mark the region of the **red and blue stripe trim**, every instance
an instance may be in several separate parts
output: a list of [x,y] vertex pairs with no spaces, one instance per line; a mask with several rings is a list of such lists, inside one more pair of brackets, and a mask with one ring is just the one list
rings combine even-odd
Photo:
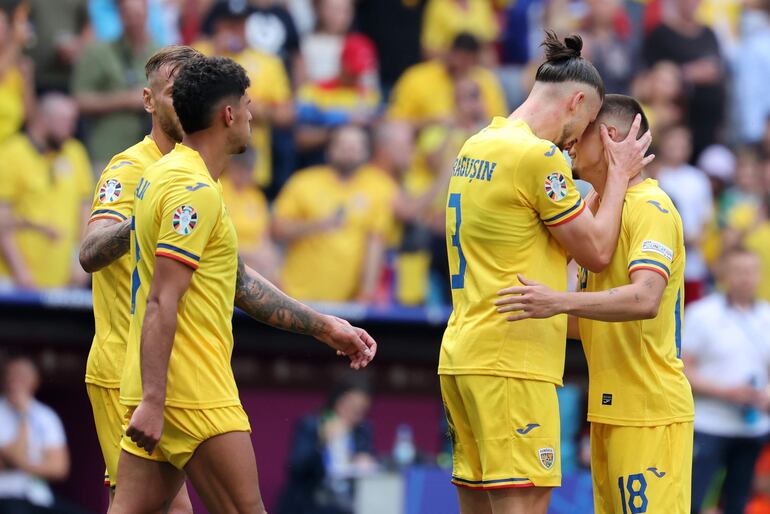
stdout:
[[200,257],[193,253],[178,247],[165,243],[158,243],[155,255],[170,258],[178,261],[190,267],[194,270],[198,269]]
[[473,489],[480,489],[487,490],[509,488],[535,487],[529,478],[511,478],[475,481],[463,479],[452,475],[452,481],[455,485]]
[[119,221],[123,221],[128,218],[119,212],[113,210],[107,209],[99,209],[92,212],[91,216],[89,221],[100,219],[111,219]]
[[553,217],[543,220],[545,224],[552,227],[560,225],[568,222],[575,218],[583,212],[586,204],[579,197],[577,203],[565,211]]
[[631,262],[628,266],[629,273],[639,270],[645,269],[659,273],[667,282],[670,277],[670,271],[668,267],[657,261],[649,259],[638,259]]

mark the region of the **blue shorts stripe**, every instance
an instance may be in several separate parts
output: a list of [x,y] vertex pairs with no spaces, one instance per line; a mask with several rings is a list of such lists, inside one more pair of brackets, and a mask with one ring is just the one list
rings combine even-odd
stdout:
[[459,482],[475,485],[488,485],[506,482],[521,482],[525,481],[528,482],[531,480],[527,478],[511,478],[490,480],[474,481],[464,479],[452,476],[452,480]]

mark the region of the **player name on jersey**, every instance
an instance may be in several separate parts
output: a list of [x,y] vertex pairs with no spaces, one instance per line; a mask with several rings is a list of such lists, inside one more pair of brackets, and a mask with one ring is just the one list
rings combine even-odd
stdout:
[[498,162],[491,162],[487,160],[464,156],[456,159],[453,164],[452,176],[466,177],[470,180],[476,179],[479,180],[491,181]]

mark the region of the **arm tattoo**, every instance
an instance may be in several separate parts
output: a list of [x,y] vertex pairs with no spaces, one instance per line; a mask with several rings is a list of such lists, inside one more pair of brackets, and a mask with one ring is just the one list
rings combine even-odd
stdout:
[[80,261],[85,271],[90,272],[97,271],[113,262],[128,252],[130,245],[130,233],[131,229],[130,220],[126,220],[119,223],[114,224],[96,231],[84,240],[80,250]]
[[277,328],[297,333],[316,336],[323,332],[325,325],[320,315],[308,307],[284,294],[267,280],[259,275],[250,275],[247,271],[243,261],[239,256],[234,305],[256,320]]

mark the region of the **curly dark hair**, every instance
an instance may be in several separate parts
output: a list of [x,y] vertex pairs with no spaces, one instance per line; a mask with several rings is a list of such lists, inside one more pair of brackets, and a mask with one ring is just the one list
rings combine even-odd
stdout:
[[602,78],[592,63],[581,57],[583,42],[581,36],[574,34],[566,37],[562,43],[553,31],[546,31],[546,37],[541,46],[545,47],[546,61],[541,64],[537,70],[536,80],[543,82],[562,82],[573,81],[585,83],[594,87],[602,99],[604,96],[604,87]]
[[193,59],[183,66],[175,80],[172,93],[173,105],[183,129],[188,134],[208,128],[211,124],[214,112],[218,105],[223,99],[230,98],[238,100],[243,96],[251,83],[244,68],[231,59],[220,57],[200,57]]

